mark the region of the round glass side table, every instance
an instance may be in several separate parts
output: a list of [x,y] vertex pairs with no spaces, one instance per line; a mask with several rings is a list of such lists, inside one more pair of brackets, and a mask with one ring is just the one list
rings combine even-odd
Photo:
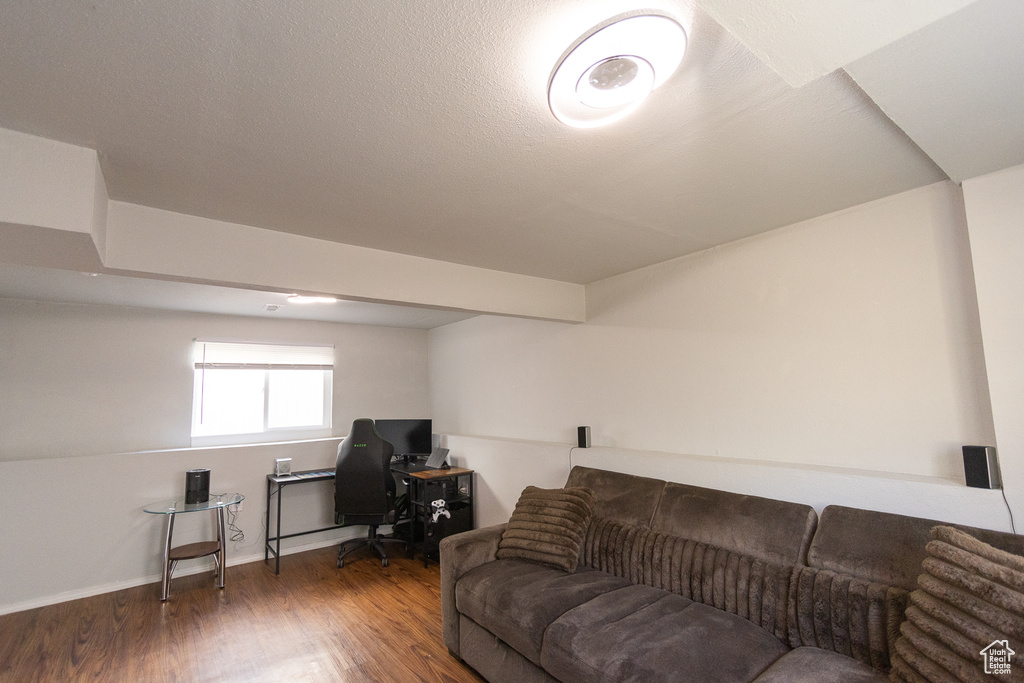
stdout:
[[[167,515],[167,524],[164,548],[161,593],[161,601],[166,601],[169,596],[170,578],[175,566],[179,560],[192,559],[214,554],[217,571],[217,587],[224,588],[226,531],[225,508],[243,502],[244,496],[238,493],[228,494],[211,494],[206,502],[196,503],[186,503],[184,497],[172,500],[153,503],[144,508],[145,513]],[[215,524],[217,531],[217,539],[213,541],[198,542],[172,548],[172,538],[175,516],[179,513],[198,512],[211,511],[215,513]]]

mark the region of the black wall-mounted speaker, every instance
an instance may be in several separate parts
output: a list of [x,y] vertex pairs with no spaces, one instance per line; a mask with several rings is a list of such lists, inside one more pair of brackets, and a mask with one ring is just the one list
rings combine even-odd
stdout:
[[588,426],[578,426],[578,447],[583,448],[587,448],[591,447],[591,428]]
[[993,489],[1001,488],[1001,479],[999,471],[995,448],[990,446],[978,446],[966,445],[962,446],[966,485],[970,487]]
[[186,472],[186,489],[185,502],[189,504],[202,503],[209,501],[210,475],[210,469],[193,469]]

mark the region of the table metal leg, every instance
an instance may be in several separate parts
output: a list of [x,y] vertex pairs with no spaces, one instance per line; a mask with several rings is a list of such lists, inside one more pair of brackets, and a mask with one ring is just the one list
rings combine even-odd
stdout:
[[169,596],[169,585],[171,569],[171,564],[170,555],[175,514],[173,512],[167,515],[168,520],[164,547],[162,579],[161,586],[161,601],[166,601]]

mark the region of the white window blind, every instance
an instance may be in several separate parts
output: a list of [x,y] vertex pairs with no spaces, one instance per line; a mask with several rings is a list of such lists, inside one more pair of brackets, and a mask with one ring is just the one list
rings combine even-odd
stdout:
[[287,369],[294,368],[317,369],[333,369],[334,346],[299,346],[238,342],[224,342],[196,340],[194,349],[195,353],[195,367],[264,369]]

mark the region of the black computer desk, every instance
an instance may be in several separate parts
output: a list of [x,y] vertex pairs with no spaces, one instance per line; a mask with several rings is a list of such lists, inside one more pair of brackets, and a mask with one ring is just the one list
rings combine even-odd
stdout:
[[[282,501],[284,488],[290,485],[330,480],[335,480],[335,468],[299,471],[285,475],[267,474],[265,564],[273,554],[275,561],[275,574],[280,574],[281,540],[336,529],[344,525],[335,525],[281,535]],[[277,497],[275,535],[271,535],[271,498],[276,493]],[[398,468],[411,462],[422,464],[423,459],[411,459],[407,460],[396,458],[392,464],[393,468]]]
[[[267,474],[266,521],[265,564],[272,553],[275,558],[275,574],[280,574],[280,544],[282,539],[290,538],[340,528],[342,525],[333,525],[321,528],[281,535],[282,501],[284,487],[295,484],[308,483],[335,479],[335,469],[320,469],[296,472],[286,475]],[[271,497],[276,492],[277,498],[276,520],[277,524],[275,529],[276,535],[271,536]]]

